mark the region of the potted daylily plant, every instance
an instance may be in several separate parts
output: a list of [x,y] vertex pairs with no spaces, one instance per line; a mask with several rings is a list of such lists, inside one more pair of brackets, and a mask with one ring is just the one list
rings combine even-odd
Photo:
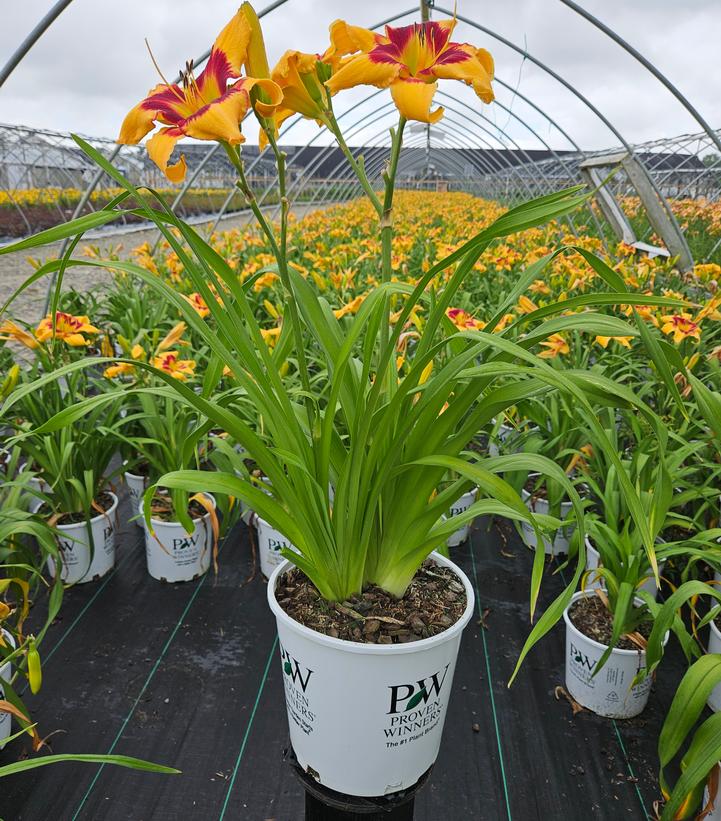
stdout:
[[[114,567],[118,498],[112,490],[110,464],[115,452],[115,443],[105,434],[104,427],[112,424],[120,412],[123,396],[117,392],[107,395],[102,402],[77,419],[72,416],[73,404],[94,392],[94,382],[87,377],[87,366],[94,358],[73,359],[74,365],[82,365],[61,381],[55,380],[50,362],[40,355],[31,369],[25,372],[12,399],[13,424],[17,431],[16,437],[34,475],[30,481],[36,499],[33,507],[54,528],[58,540],[60,563],[49,557],[48,568],[52,577],[59,573],[65,583],[87,582],[106,574]],[[77,323],[69,325],[68,337],[59,336],[59,344],[80,345]],[[59,428],[57,419],[64,420]]]
[[[577,187],[512,208],[436,263],[418,270],[414,286],[393,278],[393,215],[395,180],[407,120],[436,122],[444,111],[431,105],[438,79],[457,79],[471,86],[482,101],[492,101],[493,62],[487,51],[451,40],[456,21],[426,22],[377,34],[336,20],[330,28],[330,47],[321,55],[288,51],[270,72],[256,15],[246,2],[216,40],[204,71],[196,76],[190,66],[178,86],[159,85],[127,115],[119,142],[136,144],[161,123],[146,145],[151,157],[173,182],[186,174],[185,157],[170,161],[176,142],[185,136],[219,141],[237,173],[237,185],[254,213],[284,290],[283,318],[270,335],[260,325],[235,269],[153,192],[138,190],[94,148],[78,137],[76,142],[122,189],[112,208],[129,198],[139,205],[131,211],[156,223],[213,320],[210,324],[170,284],[133,262],[112,261],[112,267],[136,276],[177,309],[210,351],[209,369],[200,393],[147,361],[130,361],[172,386],[180,402],[229,435],[253,459],[268,483],[263,489],[229,471],[174,471],[159,477],[157,486],[240,498],[294,544],[268,581],[268,601],[277,621],[291,739],[299,765],[322,785],[354,796],[382,795],[412,787],[432,765],[438,752],[461,634],[474,609],[473,588],[461,568],[433,551],[476,515],[493,514],[550,527],[557,519],[533,515],[499,474],[507,470],[547,473],[566,490],[583,534],[583,512],[578,495],[562,468],[542,455],[520,453],[472,462],[461,456],[470,440],[509,407],[546,389],[567,391],[595,424],[589,393],[607,403],[630,402],[630,393],[608,381],[585,382],[581,374],[568,379],[535,354],[539,345],[561,331],[592,329],[613,336],[635,334],[628,322],[591,310],[574,315],[570,309],[593,306],[595,293],[542,308],[508,323],[503,319],[527,287],[541,276],[553,253],[528,266],[482,330],[447,328],[446,313],[470,271],[492,241],[572,211],[587,199]],[[337,312],[287,260],[288,203],[284,155],[277,143],[278,125],[294,112],[315,120],[332,132],[372,206],[380,233],[379,282],[353,311]],[[375,190],[360,159],[348,147],[333,112],[332,95],[364,82],[390,90],[399,112],[381,192]],[[269,223],[249,185],[242,156],[240,122],[252,110],[259,118],[261,143],[276,157],[281,201],[279,225]],[[586,558],[581,544],[577,573],[531,637],[535,641],[557,618],[578,584]],[[401,335],[421,304],[426,315],[411,357],[398,365]],[[613,292],[604,305],[625,299],[617,274],[589,253],[587,259]],[[231,408],[235,396],[242,393],[264,423],[262,436]],[[66,237],[109,219],[107,209],[59,229]],[[476,486],[479,497],[463,513],[443,519],[452,502]],[[531,582],[531,608],[534,612],[544,567],[543,551],[537,550]],[[46,263],[39,272],[63,271],[70,259]],[[92,399],[77,404],[73,413],[90,412]],[[73,363],[55,371],[58,377],[82,365]],[[155,486],[146,491],[146,523]],[[100,260],[84,259],[71,264],[103,266]],[[24,242],[43,244],[48,234]],[[452,340],[454,356],[442,356]],[[450,470],[457,478],[443,485]]]

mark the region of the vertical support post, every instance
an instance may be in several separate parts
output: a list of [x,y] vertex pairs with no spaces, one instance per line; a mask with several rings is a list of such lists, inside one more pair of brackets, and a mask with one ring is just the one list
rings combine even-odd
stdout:
[[649,221],[657,235],[662,238],[672,256],[678,257],[681,270],[685,272],[693,268],[694,262],[692,254],[678,223],[670,210],[663,207],[650,183],[647,175],[635,157],[628,155],[620,162],[631,182],[638,193],[647,213]]
[[637,240],[632,227],[625,214],[603,181],[596,167],[585,165],[581,163],[580,168],[582,176],[596,192],[595,197],[601,211],[618,239],[626,244],[631,245]]

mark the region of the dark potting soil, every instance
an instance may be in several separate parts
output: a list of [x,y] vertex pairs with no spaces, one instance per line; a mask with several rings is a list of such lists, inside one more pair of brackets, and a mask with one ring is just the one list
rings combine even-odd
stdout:
[[490,440],[488,434],[480,434],[469,442],[466,449],[483,457],[487,457]]
[[[91,511],[91,519],[103,512],[104,514],[111,508],[114,502],[114,498],[111,494],[104,492],[99,495],[94,501],[94,505]],[[60,515],[56,522],[57,525],[66,525],[80,523],[86,521],[86,515],[82,512],[75,512],[71,513],[64,513]],[[47,513],[47,507],[43,506],[46,513]]]
[[360,594],[340,603],[326,601],[303,572],[295,568],[282,577],[276,592],[277,601],[287,615],[305,626],[331,637],[362,643],[393,644],[413,642],[438,634],[448,629],[462,616],[467,604],[464,586],[451,570],[428,559],[419,570],[402,598],[398,600],[375,585],[370,585]]
[[[611,642],[613,617],[599,596],[593,595],[581,598],[572,604],[569,610],[569,618],[576,628],[587,637],[605,645]],[[649,638],[653,624],[652,620],[648,619],[638,626],[637,631],[645,639]],[[639,646],[628,638],[622,637],[617,644],[615,648],[627,650],[638,650]]]
[[[162,496],[155,496],[151,504],[151,518],[166,522],[174,522],[178,520],[170,498]],[[208,512],[197,500],[191,500],[188,506],[188,512],[192,519],[198,519],[203,517]]]

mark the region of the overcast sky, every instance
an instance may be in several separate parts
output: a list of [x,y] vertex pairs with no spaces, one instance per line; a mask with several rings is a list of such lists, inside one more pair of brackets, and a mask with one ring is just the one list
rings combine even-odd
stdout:
[[[143,43],[146,36],[164,73],[169,77],[189,58],[201,55],[236,8],[239,0],[74,0],[25,58],[0,91],[0,121],[115,138],[124,115],[158,80]],[[701,130],[678,102],[644,69],[603,34],[557,0],[458,0],[458,11],[526,49],[573,83],[631,143]],[[632,43],[680,88],[714,127],[721,127],[721,98],[717,57],[721,38],[721,0],[581,0],[582,4]],[[511,115],[498,106],[483,106],[465,87],[446,81],[440,89],[456,96],[460,102],[437,98],[447,106],[444,144],[496,145],[500,129],[505,143],[540,148],[544,141],[557,148],[570,148],[568,141],[547,120],[509,90],[497,87],[497,99],[512,111]],[[522,56],[478,29],[459,23],[453,39],[489,48],[496,60],[497,76],[546,111],[582,148],[602,148],[618,144],[617,138],[572,94]],[[327,25],[339,16],[367,28],[416,4],[404,0],[290,0],[263,19],[266,40],[272,64],[286,48],[321,52],[327,44]],[[4,63],[55,0],[0,0],[0,66]],[[391,106],[374,111],[390,99],[387,90],[366,103],[362,102],[374,89],[362,88],[337,96],[337,112],[358,103],[347,124],[365,117],[366,128],[352,129],[351,143],[374,142],[396,118]],[[305,123],[289,132],[284,142],[302,144],[317,134],[316,125]],[[410,23],[418,15],[408,15],[396,24]],[[452,7],[452,0],[437,0],[438,5]],[[249,142],[255,141],[252,128],[247,129]],[[448,16],[434,10],[435,19]]]

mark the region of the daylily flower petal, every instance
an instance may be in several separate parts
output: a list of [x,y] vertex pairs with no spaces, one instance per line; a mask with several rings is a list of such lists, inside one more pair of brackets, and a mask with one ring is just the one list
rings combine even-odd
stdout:
[[120,134],[117,141],[119,144],[132,145],[139,143],[153,128],[155,122],[162,114],[162,108],[149,105],[147,102],[168,89],[165,84],[159,84],[149,91],[147,97],[127,114],[121,126]]
[[178,140],[183,136],[182,132],[175,127],[161,129],[147,141],[146,146],[149,157],[166,175],[174,183],[182,182],[186,176],[187,166],[184,154],[175,164],[169,165],[168,161]]
[[360,51],[366,52],[373,48],[377,41],[377,37],[372,31],[359,27],[350,25],[342,20],[338,19],[329,26],[331,44],[322,57],[323,62],[333,63],[343,56]]
[[409,79],[400,79],[391,84],[391,93],[395,104],[399,111],[406,119],[430,123],[434,123],[442,118],[444,111],[443,107],[439,107],[432,111],[430,109],[434,95],[437,89],[437,83],[425,83],[421,80]]
[[430,69],[432,75],[440,79],[453,79],[462,81],[472,86],[476,94],[483,102],[488,103],[492,102],[494,98],[491,82],[494,76],[494,63],[490,53],[484,49],[475,49],[472,45],[464,44],[452,49],[447,49]]
[[221,140],[233,144],[239,144],[245,141],[240,129],[240,123],[250,107],[250,99],[248,90],[244,84],[245,80],[240,80],[229,88],[224,94],[198,111],[186,120],[183,129],[186,135],[203,140]]
[[363,53],[350,58],[326,83],[326,87],[334,94],[341,90],[364,84],[384,88],[388,87],[399,75],[401,68],[400,63],[382,62],[376,62],[367,54]]

